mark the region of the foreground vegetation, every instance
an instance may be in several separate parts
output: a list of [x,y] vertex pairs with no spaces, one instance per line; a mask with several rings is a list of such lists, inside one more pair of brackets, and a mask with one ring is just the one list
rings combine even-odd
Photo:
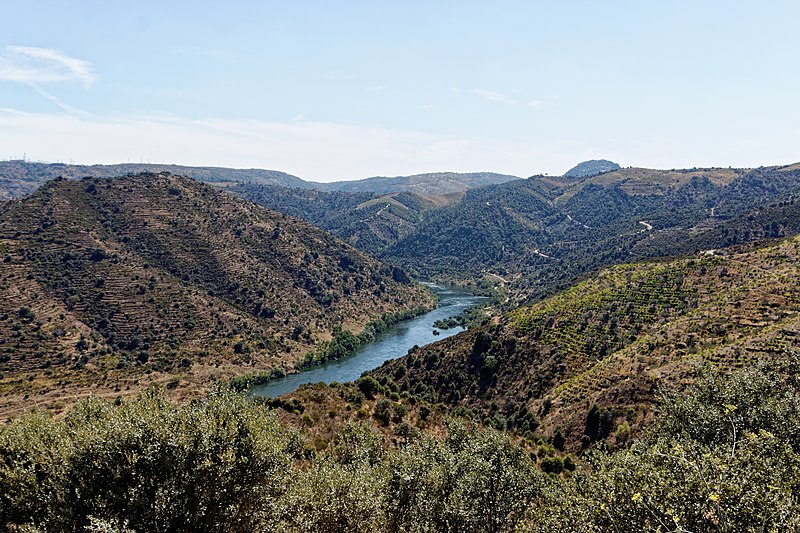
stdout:
[[300,430],[283,426],[268,407],[233,393],[220,391],[203,400],[177,407],[152,390],[120,405],[94,400],[81,402],[61,421],[44,414],[28,414],[0,428],[0,522],[6,529],[56,531],[499,531],[786,531],[800,527],[800,405],[796,357],[791,365],[760,365],[728,376],[711,371],[685,394],[664,396],[656,423],[645,437],[616,452],[604,451],[602,446],[584,455],[575,472],[564,471],[557,458],[541,462],[499,432],[450,421],[442,438],[411,430],[400,448],[387,447],[381,437],[363,425],[348,425],[323,451],[310,446]]

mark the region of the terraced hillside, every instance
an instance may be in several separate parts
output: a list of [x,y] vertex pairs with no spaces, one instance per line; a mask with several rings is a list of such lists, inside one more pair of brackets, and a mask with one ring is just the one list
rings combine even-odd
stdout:
[[257,206],[187,178],[163,174],[142,174],[134,177],[51,181],[30,197],[6,203],[0,211],[0,413],[24,406],[22,397],[40,400],[86,393],[119,394],[162,380],[183,394],[192,394],[219,379],[247,372],[290,370],[341,327],[357,333],[369,320],[433,304],[427,292],[411,283],[402,271],[386,267],[313,225]]
[[688,384],[702,365],[712,364],[725,369],[748,367],[758,358],[783,358],[800,350],[800,236],[759,248],[734,248],[661,262],[627,264],[611,267],[563,292],[510,313],[493,322],[416,351],[375,371],[374,375],[429,402],[443,402],[462,412],[471,412],[490,425],[523,433],[553,435],[559,431],[573,450],[603,438],[621,444],[648,421],[658,389]]
[[365,192],[356,193],[323,191],[275,186],[242,183],[226,189],[262,206],[304,219],[335,234],[361,250],[377,255],[401,239],[413,233],[428,211],[450,201],[447,197],[429,198],[406,192],[381,195]]

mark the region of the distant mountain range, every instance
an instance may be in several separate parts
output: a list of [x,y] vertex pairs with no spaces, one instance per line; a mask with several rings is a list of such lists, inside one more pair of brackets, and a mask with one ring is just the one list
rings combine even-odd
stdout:
[[490,185],[494,185],[518,179],[520,177],[487,172],[473,173],[464,173],[442,172],[407,176],[387,177],[374,177],[361,180],[347,181],[319,184],[314,184],[314,187],[331,191],[354,192],[370,192],[380,194],[387,194],[397,192],[410,192],[415,194],[432,196],[463,192],[467,189]]
[[395,263],[422,277],[474,280],[483,276],[496,282],[502,279],[513,303],[541,296],[572,282],[576,277],[605,265],[724,246],[758,239],[792,235],[800,229],[795,200],[800,193],[800,165],[754,169],[732,169],[728,168],[671,170],[624,168],[582,178],[540,176],[470,189],[463,193],[444,196],[424,196],[408,193],[388,195],[313,191],[244,184],[229,190],[263,205],[307,219],[371,253]]
[[87,177],[109,178],[145,172],[159,173],[163,172],[190,177],[196,180],[211,183],[244,181],[248,182],[281,185],[289,187],[307,187],[308,183],[298,177],[278,171],[257,169],[236,169],[216,167],[196,167],[176,165],[156,164],[75,165],[56,163],[36,163],[16,160],[0,162],[0,198],[16,198],[30,193],[47,181],[60,177],[71,179]]
[[[303,187],[286,187],[285,183],[297,183],[298,178],[276,173],[248,179],[245,171],[228,172],[195,171],[215,185],[269,208],[305,219],[363,250],[400,266],[419,277],[447,280],[483,280],[504,286],[511,306],[533,300],[566,286],[585,273],[610,264],[674,254],[793,234],[799,226],[793,202],[800,193],[800,165],[751,169],[722,168],[663,170],[630,167],[593,173],[610,165],[603,160],[582,163],[586,176],[535,176],[525,179],[490,173],[462,174],[445,173],[322,184],[302,183]],[[54,172],[58,167],[19,163],[19,168],[37,176]],[[316,190],[321,186],[353,190]]]
[[237,182],[250,184],[273,185],[298,188],[348,192],[366,192],[382,194],[409,192],[425,195],[437,195],[463,192],[469,188],[500,183],[519,178],[513,176],[486,172],[478,173],[457,173],[447,172],[391,177],[376,177],[360,180],[325,183],[310,182],[284,172],[260,169],[239,169],[216,167],[197,167],[161,164],[70,165],[61,163],[37,163],[16,160],[0,162],[0,200],[23,196],[30,193],[47,181],[60,177],[71,179],[86,177],[114,177],[145,172],[166,172],[213,184],[220,184]]
[[115,394],[125,389],[137,390],[150,381],[166,383],[188,396],[222,378],[253,372],[297,368],[309,351],[317,349],[341,328],[357,333],[371,320],[433,304],[428,292],[410,282],[401,271],[387,267],[309,223],[255,205],[188,178],[165,174],[143,174],[115,179],[94,178],[50,181],[30,196],[0,205],[0,400],[0,413],[8,405],[22,406],[21,394],[44,401],[54,389],[66,388],[70,394]]

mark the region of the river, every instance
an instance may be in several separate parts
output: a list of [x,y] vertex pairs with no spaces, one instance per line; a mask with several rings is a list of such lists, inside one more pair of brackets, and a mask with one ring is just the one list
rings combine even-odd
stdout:
[[464,330],[460,327],[439,331],[439,336],[433,333],[433,322],[458,315],[466,309],[486,300],[463,290],[447,288],[433,284],[427,284],[440,298],[439,307],[419,317],[395,324],[379,335],[370,343],[361,347],[351,356],[300,372],[270,381],[269,383],[252,387],[250,394],[254,396],[276,397],[293,391],[304,384],[322,382],[347,382],[356,380],[365,372],[378,367],[384,362],[404,355],[415,345],[420,346],[451,336]]

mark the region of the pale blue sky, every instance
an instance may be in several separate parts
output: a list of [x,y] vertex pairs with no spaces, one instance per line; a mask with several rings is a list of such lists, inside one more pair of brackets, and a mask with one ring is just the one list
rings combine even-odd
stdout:
[[106,163],[134,161],[269,168],[320,181],[435,171],[494,171],[526,176],[538,173],[560,174],[581,160],[604,157],[628,165],[667,168],[702,166],[757,166],[800,161],[800,38],[796,28],[800,15],[799,2],[577,2],[372,1],[368,2],[57,2],[4,0],[0,20],[0,158]]

